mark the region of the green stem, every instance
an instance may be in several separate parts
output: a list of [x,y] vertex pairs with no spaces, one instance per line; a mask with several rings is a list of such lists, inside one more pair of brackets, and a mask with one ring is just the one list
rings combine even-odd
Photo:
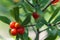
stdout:
[[41,31],[38,32],[40,33],[50,28],[47,28]]
[[19,35],[16,35],[16,40],[19,40]]
[[52,1],[42,10],[43,12],[51,5],[53,1],[56,1],[54,0]]
[[39,40],[39,36],[40,32],[39,34],[39,29],[37,29],[37,32],[35,40]]
[[32,4],[27,0],[26,0],[28,4],[30,4],[33,8],[36,7]]

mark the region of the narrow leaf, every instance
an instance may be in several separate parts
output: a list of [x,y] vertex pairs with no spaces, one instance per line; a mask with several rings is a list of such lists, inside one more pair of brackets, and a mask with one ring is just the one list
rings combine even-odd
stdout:
[[57,29],[52,30],[50,31],[51,30],[47,30],[48,34],[48,37],[44,40],[55,40],[57,36]]
[[41,28],[44,24],[47,25],[47,21],[43,18],[45,17],[43,17],[39,18],[36,22],[36,26],[37,28]]
[[14,10],[14,13],[15,19],[18,23],[19,21],[19,7],[16,7],[12,10]]
[[26,9],[30,12],[33,12],[33,7],[26,2],[23,3],[23,4],[25,8],[28,8]]
[[11,13],[11,15],[16,21],[21,23],[22,22],[20,18],[19,17],[19,7],[15,7],[10,11]]
[[26,28],[24,35],[23,33],[23,38],[24,40],[28,40],[28,28]]
[[53,22],[54,23],[58,23],[56,22],[60,21],[60,14]]
[[11,20],[4,16],[0,16],[0,20],[5,23],[8,24],[10,24]]
[[31,18],[31,15],[29,14],[27,14],[26,18],[23,22],[22,25],[26,25],[30,22]]
[[60,7],[58,7],[53,13],[51,17],[48,22],[49,22],[56,16],[60,9]]

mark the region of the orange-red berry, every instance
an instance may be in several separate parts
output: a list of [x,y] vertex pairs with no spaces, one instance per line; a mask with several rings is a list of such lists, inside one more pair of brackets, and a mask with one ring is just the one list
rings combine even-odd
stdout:
[[11,29],[15,28],[15,23],[17,22],[12,22],[11,21],[10,26]]
[[15,23],[15,28],[19,28],[20,26],[20,24],[19,23]]
[[15,29],[11,29],[10,31],[11,35],[16,36],[17,34],[17,30]]

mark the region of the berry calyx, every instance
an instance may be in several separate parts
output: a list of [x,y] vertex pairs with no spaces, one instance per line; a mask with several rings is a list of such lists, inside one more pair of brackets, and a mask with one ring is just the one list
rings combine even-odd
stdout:
[[17,29],[17,32],[21,35],[23,35],[25,31],[25,28],[23,27],[21,27]]
[[11,35],[16,36],[17,34],[17,30],[15,29],[11,29],[10,31]]
[[58,0],[53,0],[52,3],[53,4],[55,4],[60,1]]
[[17,22],[12,22],[11,21],[10,26],[11,29],[15,28],[15,23]]
[[32,15],[34,19],[38,19],[39,17],[39,15],[35,12],[34,11]]
[[15,28],[19,28],[20,26],[20,24],[19,23],[15,23]]

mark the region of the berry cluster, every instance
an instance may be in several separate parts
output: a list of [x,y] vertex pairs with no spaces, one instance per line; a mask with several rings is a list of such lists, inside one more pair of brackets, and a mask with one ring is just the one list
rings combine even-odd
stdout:
[[12,22],[10,23],[10,27],[11,31],[10,29],[10,34],[14,36],[18,34],[22,35],[23,33],[24,35],[25,29],[25,28],[18,23],[16,22]]

